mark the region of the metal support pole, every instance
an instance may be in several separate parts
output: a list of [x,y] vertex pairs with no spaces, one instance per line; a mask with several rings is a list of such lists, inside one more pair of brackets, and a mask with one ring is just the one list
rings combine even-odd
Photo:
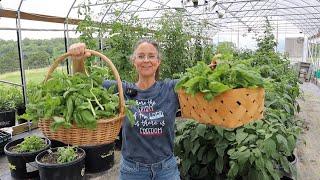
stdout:
[[[21,28],[21,24],[20,19],[21,19],[20,15],[20,11],[23,1],[24,0],[21,0],[17,11],[16,23],[17,31],[17,38],[19,58],[20,68],[21,79],[22,89],[24,105],[26,106],[27,102],[28,102],[27,98],[26,89],[26,83],[25,78],[26,78],[25,74],[24,65],[24,59],[22,51],[22,43]],[[28,131],[31,131],[31,122],[28,122]]]
[[[68,28],[66,28],[67,24],[64,24],[64,30],[65,28],[64,35],[64,40],[65,52],[69,51],[68,50],[68,43],[69,45],[68,41],[68,37],[67,39],[68,34],[67,36]],[[70,72],[69,61],[69,60],[66,61],[67,69],[67,73],[70,74],[71,70]]]
[[[64,38],[65,52],[69,51],[68,50],[69,42],[69,35],[68,22],[69,16],[73,7],[74,7],[74,5],[76,2],[76,0],[74,0],[66,16],[66,19],[64,25]],[[68,58],[67,62],[66,60],[67,69],[67,73],[70,74],[71,72],[71,70],[69,64],[70,58]]]
[[[101,52],[102,54],[103,52],[103,39],[102,41],[103,37],[103,36],[100,30],[99,31],[99,43],[98,41],[99,44],[98,45]],[[104,63],[103,64],[102,60],[100,56],[100,65],[101,67]]]
[[239,41],[240,43],[239,38],[239,21],[238,23],[238,27],[237,40],[237,44],[239,50],[240,48],[240,46]]
[[25,76],[24,63],[24,59],[22,51],[22,47],[21,32],[20,14],[20,8],[22,4],[23,1],[21,0],[19,7],[17,11],[16,25],[17,29],[17,35],[18,53],[19,57],[20,71],[22,87],[22,91],[23,95],[24,105],[28,104],[27,103],[26,86]]

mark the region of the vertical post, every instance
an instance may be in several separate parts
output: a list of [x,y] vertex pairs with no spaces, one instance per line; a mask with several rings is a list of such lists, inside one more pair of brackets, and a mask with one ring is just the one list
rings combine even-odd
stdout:
[[279,20],[277,17],[277,28],[276,41],[276,52],[278,52],[278,48],[279,40],[278,38],[279,34],[278,28],[279,30],[278,26],[278,22]]
[[[68,24],[64,23],[64,40],[65,52],[69,51],[68,50],[68,43],[69,45],[68,40],[68,33],[67,35],[68,31]],[[70,74],[69,59],[66,61],[67,69],[67,73]]]
[[[99,45],[99,48],[101,52],[103,52],[103,48],[102,35],[101,30],[99,30],[99,43],[98,41]],[[100,66],[102,66],[103,62],[102,64],[102,60],[100,56]]]
[[239,38],[239,21],[238,24],[238,28],[237,37],[237,41],[238,49],[240,49],[240,46],[239,41],[240,43]]
[[20,70],[21,80],[22,86],[22,90],[24,103],[26,106],[27,102],[26,87],[25,75],[24,64],[24,59],[22,51],[21,29],[20,16],[20,9],[22,2],[22,0],[19,7],[19,9],[17,11],[16,25],[17,29],[17,34],[18,52],[19,58]]
[[319,57],[318,59],[319,55],[319,45],[316,39],[316,54],[315,52],[316,56],[315,58],[317,67],[316,67],[318,70],[319,66]]

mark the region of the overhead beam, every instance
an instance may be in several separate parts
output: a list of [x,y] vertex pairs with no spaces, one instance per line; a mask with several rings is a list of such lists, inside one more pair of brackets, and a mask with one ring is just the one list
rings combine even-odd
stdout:
[[[42,29],[28,28],[19,28],[23,31],[65,31],[65,29]],[[10,28],[0,27],[0,30],[18,30],[18,28]],[[70,29],[67,31],[76,31],[76,29]]]
[[[78,19],[71,19],[69,18],[67,19],[63,17],[51,16],[41,14],[29,13],[24,12],[20,11],[20,19],[29,20],[40,21],[45,22],[60,23],[64,23],[68,20],[68,24],[72,24],[76,25],[82,20]],[[15,19],[18,17],[18,13],[15,11],[3,9],[1,9],[0,12],[0,17],[10,18],[14,18]]]

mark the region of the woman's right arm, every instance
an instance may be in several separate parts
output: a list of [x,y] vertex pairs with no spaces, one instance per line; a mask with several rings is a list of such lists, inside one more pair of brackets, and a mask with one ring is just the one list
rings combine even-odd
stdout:
[[85,72],[84,63],[85,59],[91,56],[91,54],[90,52],[86,52],[86,47],[85,43],[75,43],[70,46],[68,52],[70,53],[72,61],[72,70],[73,74],[77,72],[81,72],[83,73]]

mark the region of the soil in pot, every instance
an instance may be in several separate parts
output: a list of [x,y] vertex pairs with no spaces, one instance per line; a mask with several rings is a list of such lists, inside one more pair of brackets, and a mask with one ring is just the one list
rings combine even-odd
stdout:
[[85,158],[86,154],[84,150],[80,148],[74,147],[64,147],[61,149],[65,149],[69,148],[74,149],[74,153],[70,154],[69,152],[60,153],[60,147],[51,149],[50,149],[39,154],[36,158],[36,162],[38,166],[39,170],[40,178],[42,180],[55,180],[59,179],[78,180],[85,180]]
[[115,143],[111,143],[109,144],[105,144],[93,146],[82,146],[86,153],[85,164],[86,168],[86,172],[91,173],[95,173],[105,171],[111,168],[114,164],[114,153]]
[[38,169],[35,164],[34,162],[37,155],[43,151],[49,148],[51,144],[50,140],[46,138],[41,138],[45,144],[44,146],[41,146],[41,148],[36,150],[31,151],[25,151],[24,152],[25,148],[18,148],[20,145],[24,140],[23,137],[22,139],[18,139],[7,143],[4,149],[6,155],[9,163],[9,167],[11,174],[11,176],[18,179],[33,178],[37,178],[39,175]]

